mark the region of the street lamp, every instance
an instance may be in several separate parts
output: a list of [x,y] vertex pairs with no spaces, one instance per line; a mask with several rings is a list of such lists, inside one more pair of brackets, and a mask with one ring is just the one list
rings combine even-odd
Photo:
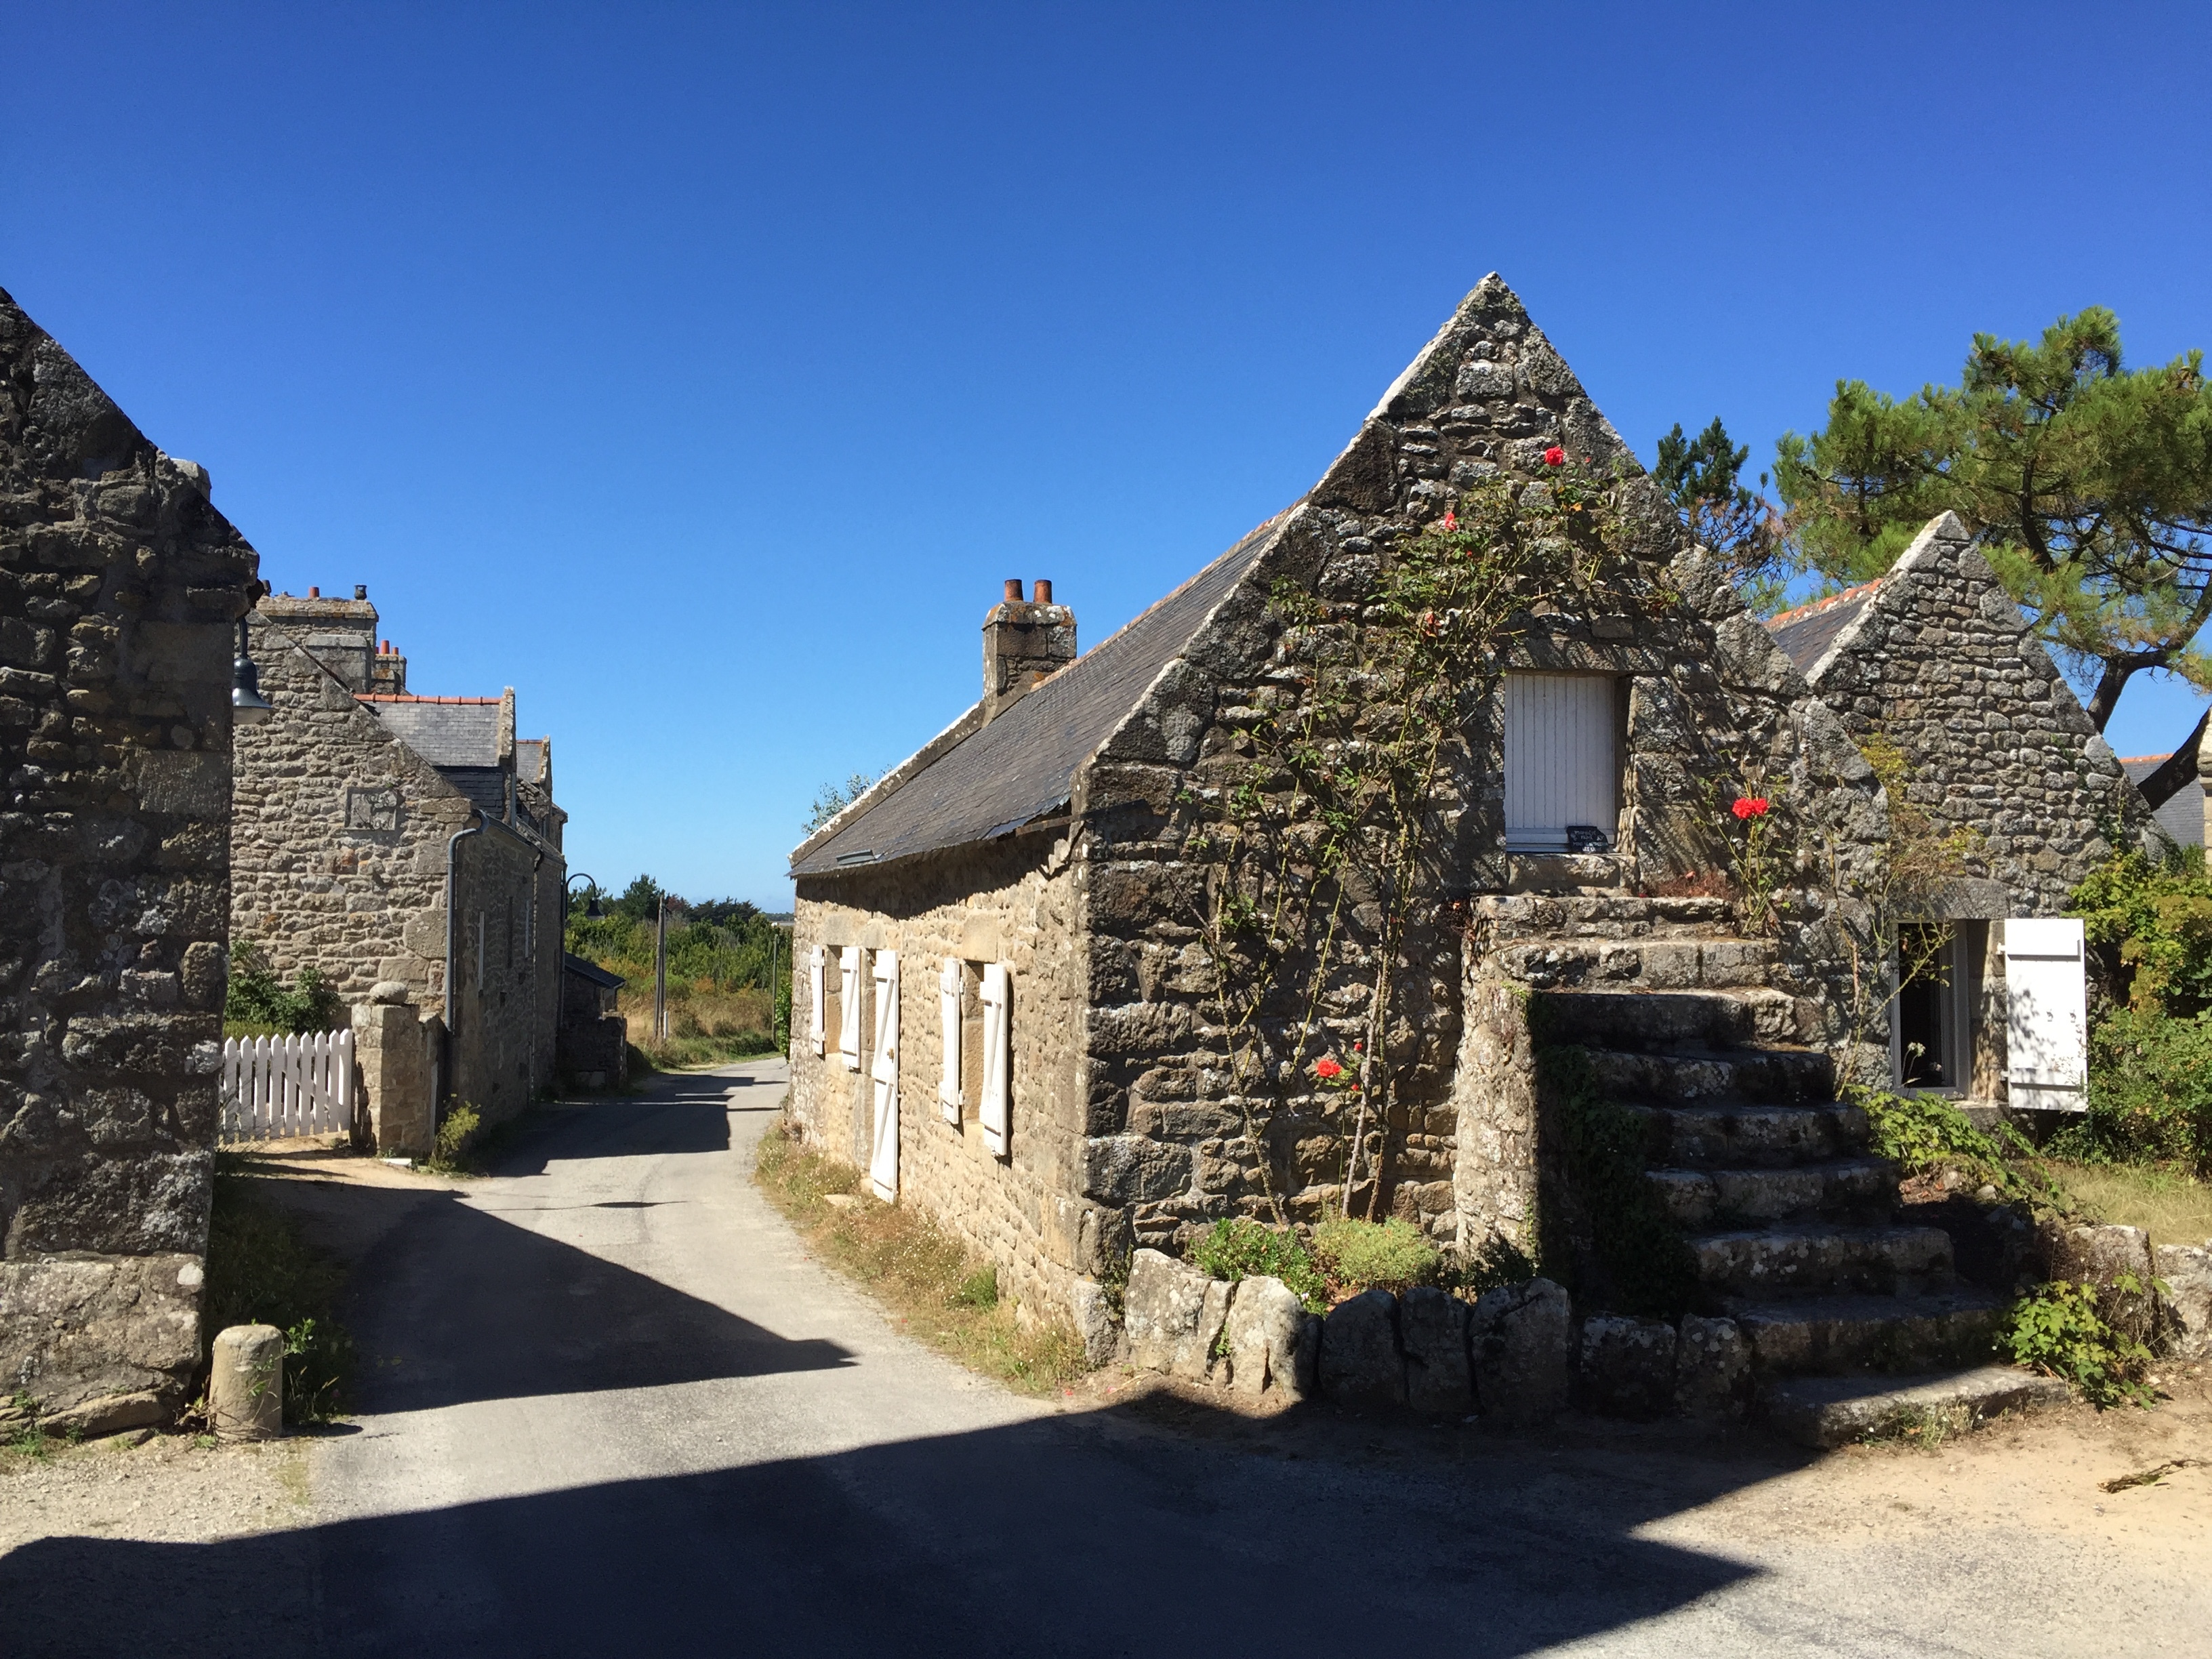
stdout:
[[238,643],[234,658],[232,704],[234,725],[258,725],[270,720],[275,712],[273,705],[260,695],[257,671],[249,653],[246,617],[241,615],[238,621]]
[[586,920],[598,920],[603,918],[605,912],[600,901],[600,890],[596,879],[583,872],[578,872],[568,877],[565,887],[571,890],[576,881],[582,880],[590,884],[585,915]]

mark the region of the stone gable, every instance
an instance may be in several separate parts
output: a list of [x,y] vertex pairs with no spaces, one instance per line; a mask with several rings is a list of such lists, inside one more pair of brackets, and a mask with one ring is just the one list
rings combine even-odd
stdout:
[[256,553],[208,501],[205,473],[163,456],[52,339],[0,292],[0,1390],[26,1389],[52,1408],[112,1392],[183,1389],[198,1362],[199,1304],[211,1187],[226,942],[232,736],[229,695],[234,625],[257,582]]
[[[1883,578],[1848,597],[1853,614],[1808,665],[1810,684],[1860,743],[1887,738],[1903,752],[1910,769],[1906,795],[1943,830],[1966,831],[1965,860],[1977,878],[2000,884],[2003,894],[1979,896],[1962,916],[2055,915],[2065,909],[2069,892],[2121,842],[2139,836],[2150,814],[2022,613],[1951,513],[1933,520]],[[1795,612],[1770,624],[1785,631],[1800,625]]]

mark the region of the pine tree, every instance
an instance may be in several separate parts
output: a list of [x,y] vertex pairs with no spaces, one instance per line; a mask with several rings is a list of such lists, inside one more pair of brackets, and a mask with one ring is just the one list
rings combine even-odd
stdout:
[[1781,439],[1775,477],[1799,558],[1838,585],[1881,575],[1931,516],[1950,508],[1978,536],[1980,548],[2068,670],[2091,688],[2087,712],[2102,731],[2131,678],[2146,670],[2167,670],[2212,691],[2212,660],[2196,643],[2212,613],[2212,404],[2199,350],[2146,369],[2124,370],[2117,317],[2097,307],[2058,320],[2034,343],[1976,335],[1960,382],[1894,400],[1859,381],[1838,381],[1825,428]]

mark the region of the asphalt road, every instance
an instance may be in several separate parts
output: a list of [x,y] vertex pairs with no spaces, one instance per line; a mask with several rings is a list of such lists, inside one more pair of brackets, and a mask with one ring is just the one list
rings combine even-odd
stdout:
[[[2085,1546],[2019,1529],[1839,1525],[1832,1508],[1792,1526],[1786,1502],[1729,1523],[1731,1500],[1790,1476],[1798,1460],[1753,1436],[1721,1447],[1575,1437],[1492,1443],[1476,1429],[1384,1431],[1324,1416],[1297,1426],[1182,1420],[1114,1407],[1073,1411],[1010,1395],[899,1337],[860,1293],[810,1260],[747,1179],[751,1148],[782,1096],[780,1060],[663,1082],[653,1097],[545,1110],[489,1177],[417,1206],[360,1265],[354,1319],[364,1356],[361,1417],[313,1452],[312,1525],[192,1547],[61,1538],[19,1550],[0,1576],[0,1655],[109,1653],[984,1655],[1601,1654],[1851,1656],[2201,1652],[2204,1593]],[[4,1601],[9,1582],[74,1591]]]

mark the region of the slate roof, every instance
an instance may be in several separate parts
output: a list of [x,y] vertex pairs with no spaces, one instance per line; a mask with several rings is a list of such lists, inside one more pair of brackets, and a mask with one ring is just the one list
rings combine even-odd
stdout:
[[626,979],[606,970],[582,957],[563,950],[562,961],[563,969],[605,989],[620,989],[628,984]]
[[1270,520],[1104,641],[1039,684],[992,721],[962,739],[825,840],[793,856],[794,876],[818,875],[1006,835],[1067,803],[1077,769],[1135,708],[1159,672],[1182,653],[1205,621],[1255,560],[1278,520]]
[[498,768],[501,726],[501,698],[435,698],[391,694],[360,694],[358,700],[376,713],[403,742],[438,768]]
[[504,820],[507,815],[507,773],[499,767],[453,766],[441,765],[436,768],[441,776],[466,796],[476,807],[491,817]]
[[1776,615],[1764,623],[1777,644],[1801,672],[1809,675],[1823,654],[1871,600],[1882,582],[1879,579]]
[[517,739],[515,745],[516,772],[520,781],[535,785],[544,783],[547,772],[550,744],[549,738],[538,739]]
[[[2203,846],[2205,793],[2202,786],[2185,786],[2156,809],[2154,817],[2179,847]],[[2120,763],[2130,781],[2141,783],[2172,757],[2166,754],[2124,758]]]

